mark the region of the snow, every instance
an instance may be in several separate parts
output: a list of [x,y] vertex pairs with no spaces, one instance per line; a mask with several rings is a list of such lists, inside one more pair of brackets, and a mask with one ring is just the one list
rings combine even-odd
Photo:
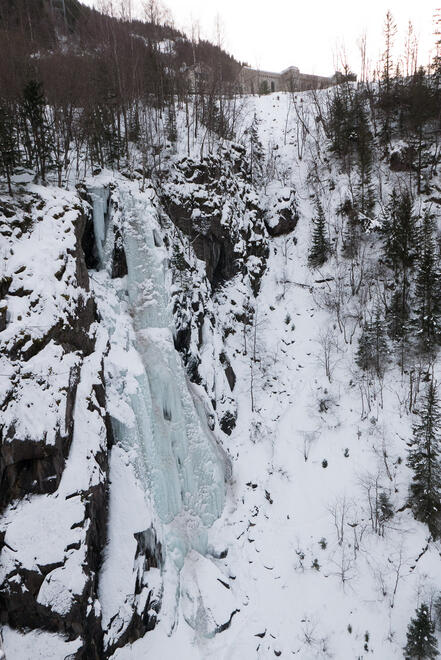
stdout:
[[81,640],[66,641],[61,635],[48,632],[38,631],[29,631],[24,634],[5,626],[2,628],[3,644],[3,648],[6,660],[67,660],[67,658],[75,654],[81,645]]
[[[81,211],[78,198],[73,192],[46,187],[29,185],[24,193],[10,228],[5,229],[1,277],[12,280],[6,300],[7,308],[7,326],[0,335],[0,389],[3,396],[20,380],[13,397],[3,414],[4,428],[14,428],[14,435],[29,442],[40,442],[43,438],[48,445],[54,444],[58,431],[63,437],[66,433],[64,425],[67,394],[71,376],[80,362],[74,352],[67,354],[50,339],[50,333],[56,326],[70,323],[79,306],[87,301],[88,293],[77,283],[75,250],[76,244],[75,228]],[[14,353],[25,354],[24,362],[9,359],[9,352]],[[33,357],[32,348],[42,342],[42,349]],[[22,206],[28,204],[32,209],[32,215],[24,213]],[[45,415],[35,414],[36,410],[45,410]],[[16,375],[10,381],[8,376],[12,372]]]
[[[152,514],[148,509],[144,490],[138,480],[127,452],[117,445],[112,448],[110,459],[110,492],[108,525],[110,532],[104,555],[104,560],[100,575],[99,600],[102,607],[103,626],[106,630],[111,624],[106,640],[108,644],[112,642],[116,633],[120,633],[122,628],[128,624],[131,614],[130,599],[135,590],[136,574],[134,570],[134,559],[137,545],[134,534],[148,528],[152,519]],[[149,576],[149,586],[154,588],[153,579],[151,570]]]
[[187,556],[180,575],[181,587],[182,609],[184,619],[197,633],[205,637],[212,637],[226,625],[236,611],[236,604],[228,579],[210,560],[192,550]]

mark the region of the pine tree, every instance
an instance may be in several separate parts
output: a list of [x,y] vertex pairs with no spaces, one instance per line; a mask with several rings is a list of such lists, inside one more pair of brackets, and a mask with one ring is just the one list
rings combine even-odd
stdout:
[[416,617],[412,618],[409,624],[407,634],[407,643],[404,649],[406,660],[433,660],[439,655],[438,650],[437,640],[434,634],[434,625],[431,620],[428,607],[424,602],[416,611]]
[[416,519],[427,524],[431,533],[434,538],[438,537],[440,532],[441,504],[441,464],[440,460],[441,446],[441,414],[436,386],[432,379],[427,389],[418,414],[419,420],[413,427],[413,438],[409,445],[407,464],[413,471],[413,476],[410,488],[409,501]]
[[259,137],[259,129],[260,121],[255,114],[254,114],[252,123],[245,132],[249,140],[248,147],[248,155],[250,166],[250,172],[251,180],[253,184],[257,183],[258,185],[262,181],[264,157],[265,157],[264,149]]
[[360,338],[355,360],[357,364],[362,370],[374,372],[380,377],[384,374],[388,359],[388,347],[384,329],[385,324],[380,312],[379,308],[377,308],[373,319],[365,322]]
[[423,224],[421,234],[421,244],[419,250],[417,275],[416,280],[414,301],[415,313],[414,324],[417,330],[420,349],[426,352],[432,352],[435,343],[440,341],[441,333],[441,293],[440,289],[441,279],[438,264],[437,246],[434,237],[434,221],[432,215],[426,210],[423,219]]
[[308,263],[310,267],[315,268],[322,266],[328,259],[330,251],[330,247],[327,235],[327,231],[326,220],[322,205],[318,196],[316,199],[316,216],[313,220],[312,244],[308,256]]

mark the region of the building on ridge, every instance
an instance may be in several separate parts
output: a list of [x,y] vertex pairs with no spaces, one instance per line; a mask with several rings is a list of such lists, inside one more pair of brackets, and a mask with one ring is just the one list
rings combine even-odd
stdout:
[[293,91],[302,91],[325,88],[341,83],[344,77],[341,73],[337,72],[332,76],[328,77],[301,73],[298,67],[291,66],[279,73],[262,70],[243,65],[240,76],[240,83],[242,92],[250,94],[263,94],[272,92]]

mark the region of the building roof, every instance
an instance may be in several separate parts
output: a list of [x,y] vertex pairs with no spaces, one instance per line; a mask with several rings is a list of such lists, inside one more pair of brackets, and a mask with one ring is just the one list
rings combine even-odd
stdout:
[[279,77],[281,76],[281,73],[277,72],[266,71],[266,70],[254,68],[254,67],[245,66],[242,68],[252,72],[270,76]]

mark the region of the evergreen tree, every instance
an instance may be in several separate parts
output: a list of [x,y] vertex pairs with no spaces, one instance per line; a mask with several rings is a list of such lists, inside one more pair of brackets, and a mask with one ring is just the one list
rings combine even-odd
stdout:
[[354,259],[358,256],[361,239],[361,227],[357,219],[357,215],[354,208],[354,214],[348,217],[344,231],[343,239],[342,252],[343,256],[350,259]]
[[129,121],[129,127],[128,125],[129,130],[128,139],[132,142],[136,143],[139,141],[141,130],[139,118],[139,111],[137,107],[135,107],[133,112],[131,113]]
[[329,257],[330,247],[327,235],[327,229],[326,220],[322,205],[319,198],[316,196],[316,216],[313,220],[312,242],[308,257],[308,263],[310,267],[314,268],[322,266]]
[[18,159],[17,137],[16,124],[13,108],[5,102],[0,101],[0,172],[6,177],[9,193],[12,194],[11,181],[11,176]]
[[441,334],[441,293],[440,289],[441,279],[438,264],[438,257],[436,241],[434,239],[434,218],[427,210],[424,215],[419,252],[414,301],[415,313],[414,323],[417,329],[420,350],[432,353],[435,343],[439,342]]
[[385,523],[391,519],[394,515],[394,510],[388,494],[384,491],[379,493],[378,502],[378,519],[380,527],[383,531]]
[[381,232],[384,238],[383,249],[386,263],[392,268],[395,280],[395,288],[393,292],[388,310],[388,328],[390,336],[395,340],[401,340],[402,348],[406,344],[409,318],[410,314],[409,295],[410,284],[409,279],[409,272],[412,268],[416,257],[416,243],[417,237],[416,218],[413,213],[413,204],[410,194],[407,189],[400,193],[396,188],[391,195]]
[[263,167],[265,155],[264,149],[259,137],[259,129],[260,121],[254,113],[252,124],[244,131],[248,138],[248,155],[250,166],[251,183],[261,183],[263,174]]
[[401,341],[404,339],[408,340],[409,329],[410,306],[408,300],[409,280],[404,276],[400,276],[400,280],[396,283],[396,287],[392,293],[389,305],[387,311],[387,324],[389,336],[396,341]]
[[375,373],[380,377],[384,374],[385,369],[388,359],[388,347],[384,329],[385,324],[380,312],[379,308],[377,308],[373,319],[365,322],[360,338],[355,360],[358,366],[365,371],[371,371]]
[[354,197],[354,206],[357,212],[357,221],[366,224],[375,206],[374,188],[372,184],[373,139],[367,107],[365,93],[353,90],[349,85],[344,85],[335,92],[331,101],[328,119],[328,128],[331,138],[331,150],[343,161],[345,169],[349,172],[357,165],[359,176],[356,193]]
[[328,123],[328,127],[331,137],[331,149],[339,158],[343,158],[351,151],[354,136],[354,132],[352,110],[352,90],[350,86],[346,84],[338,87],[332,97],[329,110]]
[[413,212],[413,204],[409,190],[400,191],[394,188],[391,195],[387,209],[386,217],[381,229],[384,239],[383,248],[386,261],[393,270],[397,277],[402,271],[406,271],[413,265],[416,254],[416,242],[417,236],[416,221],[416,217]]
[[365,105],[365,100],[361,93],[356,93],[353,98],[352,115],[353,130],[357,135],[356,144],[359,174],[360,179],[358,187],[357,204],[359,211],[364,218],[370,216],[374,208],[375,204],[374,189],[372,183],[372,164],[373,160],[372,135],[369,125],[369,120]]
[[259,88],[259,95],[267,95],[270,93],[270,89],[267,80],[264,80],[260,83]]
[[47,169],[51,154],[50,143],[50,136],[46,112],[46,102],[43,90],[42,84],[35,80],[30,80],[26,85],[23,92],[22,106],[24,123],[24,130],[27,137],[27,144],[28,156],[31,166],[35,164],[38,172],[44,182],[46,178]]
[[386,145],[390,142],[391,136],[391,129],[392,115],[395,105],[393,82],[393,47],[394,41],[397,31],[397,26],[389,9],[386,14],[384,27],[385,47],[383,55],[383,67],[380,91],[380,106],[384,113],[384,119],[381,134],[381,141]]
[[422,604],[416,611],[416,615],[409,624],[407,634],[407,643],[404,649],[406,660],[433,660],[439,655],[438,650],[437,641],[434,632],[434,625],[431,620],[428,608],[426,604]]
[[177,125],[176,112],[174,102],[171,102],[168,109],[167,122],[166,128],[167,136],[168,140],[173,143],[177,141],[178,136],[177,129]]
[[413,471],[413,476],[410,488],[409,501],[416,519],[427,524],[431,533],[434,538],[438,537],[440,532],[441,502],[441,465],[440,461],[441,443],[441,415],[436,387],[433,378],[427,389],[418,414],[419,420],[413,427],[413,438],[409,445],[407,464]]

